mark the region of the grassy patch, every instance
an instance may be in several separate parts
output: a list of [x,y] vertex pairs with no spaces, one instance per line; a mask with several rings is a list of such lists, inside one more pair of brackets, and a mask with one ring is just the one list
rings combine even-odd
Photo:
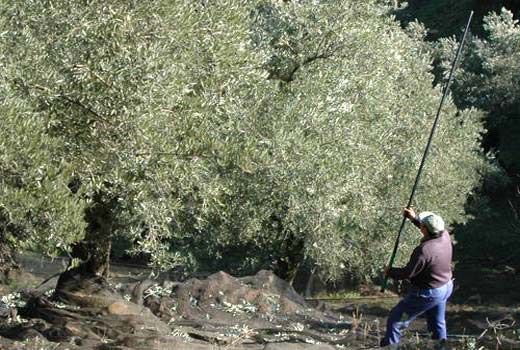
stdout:
[[341,291],[330,293],[319,293],[313,298],[320,299],[335,299],[339,300],[344,299],[358,299],[363,298],[359,291],[351,290],[344,290],[346,291]]

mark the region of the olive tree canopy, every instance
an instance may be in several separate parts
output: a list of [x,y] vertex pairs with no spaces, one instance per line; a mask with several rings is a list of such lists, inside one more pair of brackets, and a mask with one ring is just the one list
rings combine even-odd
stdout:
[[[317,265],[327,278],[338,279],[346,272],[361,278],[374,276],[387,259],[440,97],[440,88],[432,86],[429,55],[418,31],[404,32],[376,1],[172,1],[139,2],[91,1],[87,3],[59,1],[8,1],[0,12],[2,113],[2,173],[14,174],[1,188],[2,233],[15,247],[23,244],[70,251],[94,272],[103,272],[111,242],[116,236],[125,237],[134,251],[148,254],[154,266],[166,269],[180,265],[190,269],[224,267],[239,274],[270,267],[288,279],[302,263]],[[480,114],[474,110],[459,111],[448,102],[418,194],[416,207],[439,212],[447,222],[463,219],[465,198],[479,182],[479,170],[484,164],[479,150]],[[15,223],[22,234],[12,231]]]

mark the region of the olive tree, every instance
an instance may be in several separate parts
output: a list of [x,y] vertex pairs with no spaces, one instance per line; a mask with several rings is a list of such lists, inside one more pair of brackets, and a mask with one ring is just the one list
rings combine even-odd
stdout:
[[[518,132],[517,123],[520,105],[520,92],[519,88],[520,72],[519,54],[520,42],[520,28],[512,13],[504,8],[500,13],[491,13],[484,18],[484,38],[473,37],[463,58],[454,87],[456,103],[463,107],[475,107],[486,111],[487,115],[485,120],[489,135],[488,145],[496,146],[500,153],[499,158],[504,166],[514,172],[518,172],[520,168],[517,160],[518,138]],[[437,47],[437,54],[442,66],[444,68],[450,56],[449,52],[453,46],[453,38],[441,40]]]
[[[251,9],[247,2],[223,1],[212,4],[178,1],[173,3],[157,1],[143,4],[96,1],[87,4],[79,3],[39,1],[29,4],[13,1],[2,8],[2,87],[14,97],[5,100],[6,120],[12,120],[14,125],[27,113],[27,130],[7,129],[2,131],[22,140],[20,146],[3,142],[7,155],[40,159],[32,165],[50,185],[46,187],[36,186],[28,175],[20,174],[30,194],[17,203],[2,198],[6,214],[6,227],[15,223],[16,208],[20,207],[20,222],[47,212],[58,212],[61,220],[49,220],[59,231],[54,241],[48,239],[48,227],[44,225],[25,226],[30,246],[64,249],[82,262],[80,266],[84,272],[105,273],[112,238],[122,235],[133,244],[134,252],[145,252],[155,266],[163,268],[193,262],[191,249],[172,249],[172,239],[195,241],[204,240],[207,212],[223,212],[227,209],[219,199],[229,188],[222,185],[218,174],[231,166],[250,140],[240,124],[243,116],[265,104],[271,86],[261,65],[265,58],[251,47],[248,21]],[[41,201],[49,196],[48,191],[59,184],[62,191],[51,193],[56,200],[31,211],[33,199]],[[68,215],[57,203],[75,203],[74,215]],[[4,183],[3,192],[18,190],[14,184]],[[35,143],[40,137],[39,146],[27,147],[23,143]]]

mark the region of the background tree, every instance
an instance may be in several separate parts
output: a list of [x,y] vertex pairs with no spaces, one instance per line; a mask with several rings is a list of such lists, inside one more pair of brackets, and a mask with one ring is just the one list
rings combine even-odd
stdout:
[[408,1],[398,1],[400,8],[396,9],[395,13],[397,18],[406,26],[411,22],[418,21],[423,24],[427,29],[427,36],[428,40],[435,40],[453,35],[458,34],[467,21],[470,11],[475,11],[471,25],[471,32],[480,35],[484,34],[483,23],[483,18],[490,12],[499,12],[503,6],[514,13],[520,12],[520,3],[515,0],[497,0],[493,1],[485,0],[459,0],[461,1],[447,0],[430,1],[426,0],[412,0]]
[[[122,4],[118,2],[61,3],[40,1],[29,4],[12,0],[1,11],[0,29],[2,36],[2,86],[10,97],[3,107],[15,124],[27,112],[27,129],[17,130],[19,138],[33,144],[33,135],[41,135],[40,146],[31,148],[3,142],[7,157],[21,156],[40,160],[27,163],[28,170],[44,165],[48,187],[36,187],[28,174],[20,173],[30,194],[15,204],[1,198],[7,228],[17,207],[27,215],[19,221],[31,219],[30,202],[46,198],[54,185],[65,184],[54,196],[75,214],[59,216],[63,224],[53,220],[60,246],[82,261],[79,270],[90,273],[105,273],[111,241],[117,236],[125,237],[135,252],[145,252],[154,266],[166,269],[181,264],[188,269],[225,268],[235,273],[247,273],[260,268],[272,268],[289,280],[302,263],[317,265],[327,278],[338,279],[346,272],[360,279],[375,276],[386,261],[440,96],[440,90],[432,87],[429,56],[420,36],[408,36],[376,1],[268,2],[231,1],[197,2],[180,0]],[[479,146],[480,114],[473,110],[460,111],[448,103],[417,199],[418,208],[436,210],[448,221],[463,220],[465,198],[479,182],[479,171],[484,165]],[[55,246],[46,240],[45,225],[24,225],[34,245]],[[35,211],[63,212],[55,202],[46,202]],[[2,191],[13,192],[17,187],[9,182]],[[411,247],[404,245],[402,257]],[[411,235],[408,244],[417,240]]]

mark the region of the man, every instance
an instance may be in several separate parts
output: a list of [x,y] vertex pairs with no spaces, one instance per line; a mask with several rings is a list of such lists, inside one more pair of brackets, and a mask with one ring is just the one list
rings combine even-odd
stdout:
[[393,344],[398,344],[401,336],[401,330],[405,329],[418,315],[425,314],[427,318],[428,331],[432,334],[432,338],[444,342],[447,338],[445,315],[446,303],[453,290],[451,265],[452,259],[452,244],[449,234],[445,229],[444,222],[440,216],[430,212],[423,212],[418,215],[411,208],[405,208],[404,215],[419,228],[423,236],[420,245],[415,248],[406,266],[401,268],[393,268],[385,267],[384,275],[397,280],[409,279],[413,287],[411,291],[391,310],[387,322],[387,327],[385,336],[381,343],[381,347]]

